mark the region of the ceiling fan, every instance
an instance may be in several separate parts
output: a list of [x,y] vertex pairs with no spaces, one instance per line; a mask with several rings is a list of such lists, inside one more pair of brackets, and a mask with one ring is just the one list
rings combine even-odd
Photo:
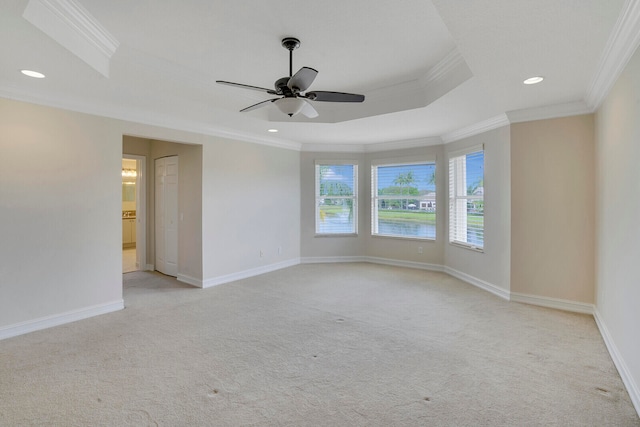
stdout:
[[318,116],[318,111],[307,101],[332,102],[342,102],[361,103],[365,100],[365,95],[327,91],[318,91],[306,92],[318,74],[318,70],[308,67],[303,67],[293,75],[293,50],[300,46],[300,41],[292,36],[282,39],[282,46],[289,51],[289,77],[283,77],[275,81],[275,89],[270,89],[226,81],[217,80],[216,83],[247,89],[260,91],[273,95],[277,95],[281,97],[260,102],[240,110],[240,112],[247,112],[273,103],[284,113],[290,116],[300,113],[309,118],[314,118]]

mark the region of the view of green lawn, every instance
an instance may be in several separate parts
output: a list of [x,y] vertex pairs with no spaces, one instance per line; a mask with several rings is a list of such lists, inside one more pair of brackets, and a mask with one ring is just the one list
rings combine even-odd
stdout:
[[349,210],[349,206],[345,205],[321,205],[319,208],[320,212],[324,215],[329,217],[338,215],[339,214]]
[[483,230],[484,228],[484,218],[482,214],[474,214],[468,213],[467,216],[467,226],[478,230]]
[[[435,224],[435,212],[428,212],[421,210],[384,210],[380,209],[378,212],[378,218],[381,220],[392,221],[415,222],[428,223]],[[348,211],[349,207],[345,205],[323,205],[319,207],[323,216],[331,217],[343,212]],[[484,225],[484,217],[480,214],[469,213],[467,216],[468,226],[477,229],[483,229]]]
[[418,211],[404,210],[378,210],[378,218],[381,220],[414,222],[431,223],[435,224],[435,212]]

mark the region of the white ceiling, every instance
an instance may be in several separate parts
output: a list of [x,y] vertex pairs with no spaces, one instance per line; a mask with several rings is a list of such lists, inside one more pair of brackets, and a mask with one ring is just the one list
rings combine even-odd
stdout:
[[[326,144],[368,144],[442,137],[479,123],[489,123],[509,112],[549,107],[553,111],[588,110],[592,92],[618,20],[635,0],[404,0],[400,1],[362,0],[285,1],[279,0],[136,0],[31,0],[30,7],[62,8],[70,17],[87,12],[89,34],[107,43],[106,53],[101,51],[108,72],[101,72],[87,49],[97,43],[65,44],[63,31],[49,28],[54,19],[42,18],[40,23],[25,12],[29,0],[2,0],[0,10],[0,96],[125,119],[210,134],[235,136],[268,143],[301,143],[316,147]],[[288,118],[271,105],[244,114],[237,110],[271,97],[265,93],[217,85],[215,79],[271,88],[275,80],[288,74],[288,53],[279,43],[285,35],[300,38],[302,46],[294,52],[294,71],[305,65],[320,71],[311,89],[363,93],[367,98],[364,104],[313,103],[320,113],[319,119]],[[37,81],[18,73],[24,68],[42,71],[48,78]],[[521,81],[533,75],[545,75],[544,83],[526,87]],[[276,135],[265,132],[270,128],[280,129]]]

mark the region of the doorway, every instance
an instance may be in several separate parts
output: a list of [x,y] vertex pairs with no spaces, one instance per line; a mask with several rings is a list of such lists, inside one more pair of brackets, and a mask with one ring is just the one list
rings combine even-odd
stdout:
[[146,182],[145,178],[146,164],[144,156],[124,155],[122,159],[122,249],[123,273],[137,271],[146,269]]

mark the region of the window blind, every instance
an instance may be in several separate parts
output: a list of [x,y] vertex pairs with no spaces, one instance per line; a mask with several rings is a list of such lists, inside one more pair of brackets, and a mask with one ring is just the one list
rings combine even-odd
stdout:
[[451,153],[449,159],[449,242],[481,250],[484,246],[484,151],[482,146],[472,148],[465,152]]
[[376,164],[372,165],[372,235],[412,238],[436,239],[436,196],[435,175],[436,167],[435,162],[424,162],[426,163]]
[[316,235],[357,234],[357,215],[358,211],[357,194],[357,164],[317,164],[315,168],[316,174],[316,198]]

